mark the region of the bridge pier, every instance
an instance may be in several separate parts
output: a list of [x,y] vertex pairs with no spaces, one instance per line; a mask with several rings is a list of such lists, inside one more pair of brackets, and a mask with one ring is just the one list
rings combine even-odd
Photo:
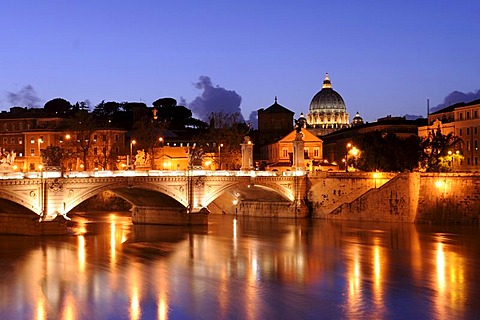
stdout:
[[170,225],[208,225],[208,209],[203,208],[198,211],[188,212],[186,208],[172,207],[142,206],[134,206],[132,209],[132,222],[135,224],[147,224]]
[[70,234],[67,224],[67,220],[62,216],[58,216],[54,219],[50,221],[44,221],[40,222],[38,215],[34,214],[8,213],[0,213],[0,234],[14,234],[19,235],[40,236],[65,235]]

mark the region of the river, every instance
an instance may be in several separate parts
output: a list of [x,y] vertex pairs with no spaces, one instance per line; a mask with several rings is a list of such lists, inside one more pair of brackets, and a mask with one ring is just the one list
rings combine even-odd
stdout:
[[119,213],[73,215],[76,236],[36,237],[0,235],[0,319],[322,319],[480,319],[480,227],[446,227],[408,224],[370,223],[268,219],[210,215],[210,225],[202,227],[133,226],[129,217]]

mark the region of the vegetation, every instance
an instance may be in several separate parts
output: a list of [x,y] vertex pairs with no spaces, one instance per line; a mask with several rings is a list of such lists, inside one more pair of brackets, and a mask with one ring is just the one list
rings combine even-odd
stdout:
[[356,162],[356,168],[365,171],[403,172],[404,170],[412,171],[418,166],[419,154],[418,150],[419,146],[419,138],[413,135],[407,138],[400,138],[393,133],[384,134],[378,131],[363,134],[354,140],[354,143],[361,152]]
[[432,130],[426,138],[421,141],[420,146],[421,155],[420,158],[420,168],[428,172],[445,172],[452,171],[455,158],[459,161],[464,158],[456,151],[460,149],[462,141],[452,133],[445,135],[439,130]]
[[215,161],[218,167],[225,170],[235,170],[241,168],[241,145],[244,141],[244,137],[249,133],[249,126],[244,122],[242,117],[237,113],[227,113],[219,112],[210,114],[210,126],[208,131],[196,137],[196,140],[203,149],[204,153],[219,153],[221,157],[216,157]]

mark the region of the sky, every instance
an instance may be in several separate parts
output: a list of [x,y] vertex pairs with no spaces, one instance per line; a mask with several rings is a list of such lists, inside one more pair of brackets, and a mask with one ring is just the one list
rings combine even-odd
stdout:
[[89,0],[65,0],[49,1],[5,0],[0,7],[0,111],[16,105],[42,108],[45,102],[60,97],[72,102],[88,100],[93,107],[102,101],[142,101],[149,105],[161,97],[172,97],[193,110],[197,118],[205,118],[208,113],[222,110],[226,112],[240,111],[247,120],[254,111],[272,105],[276,96],[281,105],[295,112],[295,117],[307,113],[311,99],[321,88],[325,73],[329,73],[333,89],[342,95],[351,119],[358,110],[365,121],[373,121],[380,117],[410,114],[426,116],[428,98],[431,107],[451,103],[449,96],[455,91],[480,99],[480,24],[478,20],[480,1],[429,1],[325,1],[319,0],[273,1],[251,0],[235,1]]

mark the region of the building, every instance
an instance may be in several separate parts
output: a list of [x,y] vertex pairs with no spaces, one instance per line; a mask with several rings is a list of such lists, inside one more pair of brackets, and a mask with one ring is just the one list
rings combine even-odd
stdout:
[[[293,157],[293,143],[298,132],[294,130],[278,141],[264,146],[262,148],[262,153],[267,161],[267,170],[275,170],[282,171],[291,169]],[[323,141],[306,129],[302,127],[301,132],[303,136],[304,148],[304,157],[305,169],[310,170],[316,170],[323,162]]]
[[110,170],[121,169],[120,163],[122,158],[126,161],[125,135],[126,131],[112,128],[95,130],[87,133],[88,137],[80,139],[77,132],[72,132],[67,129],[62,129],[65,119],[60,117],[47,117],[42,109],[30,109],[15,107],[9,112],[1,112],[0,117],[0,144],[2,169],[25,171],[41,171],[45,165],[41,156],[41,151],[51,147],[60,147],[64,150],[62,166],[64,170],[70,170],[74,171],[87,169]]
[[417,128],[419,137],[427,137],[432,130],[440,130],[445,135],[452,133],[463,141],[457,150],[452,150],[453,155],[458,153],[464,156],[462,160],[459,159],[455,166],[456,170],[476,170],[480,169],[479,131],[480,123],[480,99],[466,103],[458,103],[432,113],[428,117],[428,125]]
[[260,109],[257,111],[258,119],[258,135],[256,143],[260,146],[276,141],[277,141],[289,133],[293,128],[293,122],[294,112],[277,103],[277,97],[275,97],[274,104],[265,109]]
[[322,90],[318,91],[312,99],[309,107],[309,111],[306,117],[309,130],[317,136],[322,136],[341,129],[347,128],[350,126],[349,121],[349,115],[347,111],[345,103],[341,95],[332,88],[331,82],[327,73],[323,82]]

